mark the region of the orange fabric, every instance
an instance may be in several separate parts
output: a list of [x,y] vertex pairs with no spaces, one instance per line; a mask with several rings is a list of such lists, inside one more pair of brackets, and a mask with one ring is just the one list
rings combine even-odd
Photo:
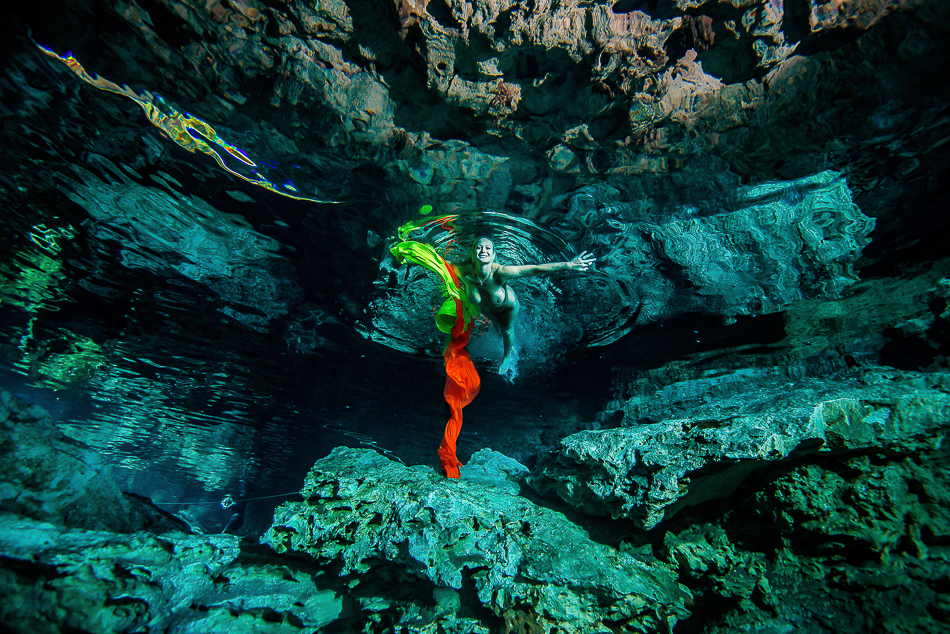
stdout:
[[399,236],[403,241],[390,248],[393,256],[400,261],[408,260],[435,272],[442,278],[447,299],[436,315],[436,324],[438,328],[452,337],[445,347],[444,354],[446,377],[444,397],[450,409],[450,415],[438,453],[443,468],[448,478],[459,478],[461,464],[456,455],[456,443],[462,427],[462,409],[474,399],[480,388],[480,378],[469,355],[464,349],[469,341],[479,309],[469,301],[467,291],[456,267],[440,256],[431,245],[404,240],[414,227],[412,222],[399,229]]
[[462,426],[462,409],[472,401],[480,390],[480,378],[469,355],[464,349],[468,342],[475,322],[470,322],[466,329],[461,313],[460,301],[456,300],[459,315],[452,333],[453,338],[446,347],[444,354],[446,377],[444,396],[451,412],[438,453],[444,470],[448,478],[459,478],[461,464],[456,455],[456,442]]
[[[468,321],[467,328],[461,301],[456,297],[456,322],[451,333],[453,338],[446,346],[444,354],[446,377],[444,396],[451,412],[438,453],[444,470],[448,478],[459,478],[461,464],[456,455],[456,442],[462,426],[462,409],[472,401],[480,390],[480,378],[469,355],[464,349],[469,341],[474,325],[474,320]],[[462,285],[454,266],[443,260],[455,285],[462,291]]]

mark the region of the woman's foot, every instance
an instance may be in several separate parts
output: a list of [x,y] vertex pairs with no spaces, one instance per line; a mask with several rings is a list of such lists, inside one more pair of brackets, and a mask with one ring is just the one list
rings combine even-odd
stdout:
[[499,368],[498,373],[511,382],[518,376],[517,362],[517,356],[513,349],[504,357]]

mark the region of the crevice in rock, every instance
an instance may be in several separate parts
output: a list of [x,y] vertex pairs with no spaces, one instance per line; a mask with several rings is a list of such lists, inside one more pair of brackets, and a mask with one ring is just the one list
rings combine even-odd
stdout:
[[151,25],[154,29],[156,35],[169,45],[177,49],[181,49],[193,42],[203,40],[203,34],[194,31],[180,16],[176,15],[158,0],[135,0],[145,10],[151,19]]

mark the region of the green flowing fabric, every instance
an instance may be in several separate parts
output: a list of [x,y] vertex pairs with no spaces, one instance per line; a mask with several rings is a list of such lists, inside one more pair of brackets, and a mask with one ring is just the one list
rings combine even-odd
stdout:
[[462,318],[466,326],[480,314],[480,308],[472,303],[469,299],[465,282],[452,270],[454,266],[444,260],[431,245],[413,241],[405,241],[395,244],[391,249],[392,255],[400,262],[408,261],[420,265],[437,274],[443,281],[443,294],[446,298],[436,315],[436,325],[443,333],[450,334],[459,315],[454,300],[461,301]]
[[442,466],[449,478],[459,478],[461,464],[456,455],[456,442],[462,426],[462,409],[472,401],[480,389],[480,379],[468,354],[464,349],[468,342],[481,309],[469,300],[467,286],[458,274],[457,268],[440,256],[431,245],[404,239],[411,231],[433,221],[408,223],[399,229],[399,237],[404,240],[391,248],[392,255],[400,262],[408,261],[420,265],[437,274],[442,280],[445,300],[435,317],[437,328],[451,337],[444,350],[446,378],[444,396],[451,413],[438,453]]

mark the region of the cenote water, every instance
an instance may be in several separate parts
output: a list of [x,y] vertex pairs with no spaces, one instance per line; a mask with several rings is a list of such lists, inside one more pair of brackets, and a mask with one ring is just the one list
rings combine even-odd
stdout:
[[[325,3],[147,1],[120,5],[57,1],[19,9],[6,27],[0,80],[0,388],[47,411],[57,430],[101,455],[118,486],[189,522],[195,534],[234,534],[249,543],[269,534],[277,507],[295,501],[313,465],[341,447],[370,450],[417,473],[442,473],[437,451],[450,413],[443,396],[445,335],[435,327],[444,285],[433,271],[395,258],[391,248],[406,237],[459,265],[470,257],[473,240],[488,235],[503,266],[569,262],[585,251],[597,258],[593,267],[509,280],[522,311],[515,322],[516,373],[499,375],[503,338],[485,315],[475,320],[468,349],[482,381],[479,395],[465,408],[457,455],[464,467],[481,449],[496,451],[533,470],[516,499],[562,511],[604,548],[666,566],[695,597],[691,619],[674,606],[639,629],[617,613],[590,621],[608,631],[648,631],[662,621],[679,632],[839,631],[818,608],[800,623],[768,601],[795,603],[779,572],[785,552],[870,569],[894,554],[944,563],[929,583],[933,624],[948,619],[945,511],[924,528],[895,528],[903,540],[851,535],[808,551],[810,526],[838,535],[802,508],[774,512],[791,523],[780,534],[737,528],[754,509],[796,504],[790,479],[810,469],[806,482],[854,482],[898,455],[938,465],[947,411],[920,396],[867,396],[886,380],[941,395],[949,345],[947,217],[950,99],[946,84],[947,7],[941,2],[555,2],[551,3],[365,2]],[[461,581],[407,572],[460,592],[451,627],[425,610],[455,601],[425,588],[416,630],[363,597],[342,599],[341,631],[477,632],[575,631],[504,583],[513,600],[478,596],[480,564],[460,565]],[[743,552],[754,590],[713,589],[700,544]],[[927,452],[873,429],[884,420],[928,421]],[[879,608],[864,607],[843,631],[889,632]],[[922,475],[900,490],[940,509],[940,485]],[[883,402],[926,403],[926,414],[869,414]],[[269,623],[312,623],[291,608],[273,610]],[[629,446],[595,439],[664,429]],[[842,588],[872,583],[836,569]]]

